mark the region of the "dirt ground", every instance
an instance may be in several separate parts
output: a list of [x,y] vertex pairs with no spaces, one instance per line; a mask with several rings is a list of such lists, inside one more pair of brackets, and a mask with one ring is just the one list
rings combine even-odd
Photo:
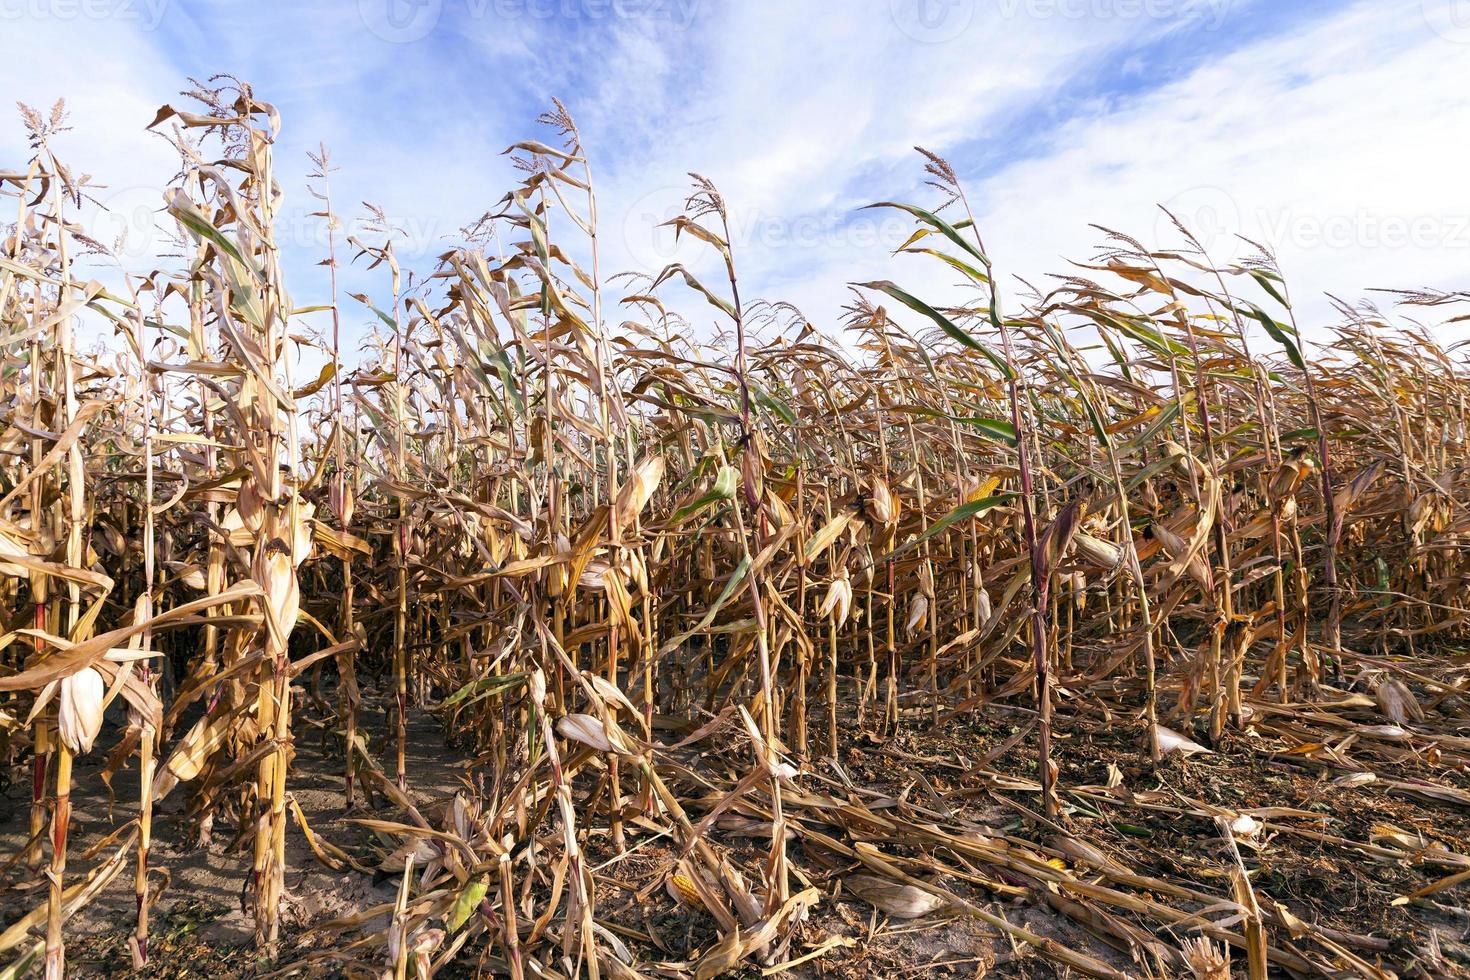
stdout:
[[[155,807],[151,865],[167,876],[165,890],[152,912],[149,977],[243,977],[256,975],[252,914],[248,906],[251,865],[250,841],[236,847],[237,827],[216,824],[208,846],[201,846],[185,811],[187,792],[181,787]],[[394,900],[397,883],[328,869],[316,860],[293,818],[288,834],[288,863],[282,930],[293,938],[311,925]],[[68,973],[79,977],[128,975],[133,972],[127,942],[136,914],[131,871],[121,874],[99,897],[66,924]],[[290,790],[313,832],[346,846],[362,841],[364,833],[346,820],[339,746],[330,759],[323,754],[320,736],[308,728],[298,734],[296,759],[291,769]],[[91,864],[81,859],[87,848],[137,816],[137,761],[112,781],[118,798],[111,808],[99,773],[107,754],[97,751],[77,760],[74,770],[73,817],[68,865],[74,872]],[[410,717],[408,765],[416,795],[428,799],[453,793],[464,770],[459,756],[445,750],[442,732],[433,718],[415,710]],[[29,784],[15,783],[0,796],[0,853],[13,854],[24,844],[28,827]],[[4,922],[45,899],[44,878],[32,884],[22,883],[0,893]]]
[[[1344,779],[1342,770],[1271,736],[1246,733],[1193,757],[1170,756],[1156,772],[1138,749],[1135,729],[1062,716],[1056,745],[1068,794],[1064,827],[1140,877],[1228,896],[1230,868],[1209,809],[1267,814],[1245,858],[1259,903],[1342,939],[1358,956],[1403,976],[1470,976],[1470,917],[1463,883],[1415,898],[1414,893],[1469,867],[1460,857],[1470,836],[1465,773],[1413,759],[1378,766],[1375,780]],[[859,788],[873,813],[943,813],[945,825],[983,827],[997,839],[1046,841],[1032,816],[1039,806],[1030,712],[994,706],[933,731],[925,718],[908,719],[900,735],[882,740],[855,734],[840,766],[811,759],[808,769]],[[789,850],[796,877],[825,891],[787,952],[788,959],[820,953],[776,975],[821,978],[953,976],[1049,977],[1069,975],[1047,958],[976,918],[943,912],[913,920],[889,918],[841,887],[858,865],[795,835]],[[193,839],[181,789],[161,804],[155,817],[154,864],[168,879],[153,914],[151,977],[258,976],[248,905],[249,846],[234,846],[235,828],[217,825],[207,847]],[[585,846],[598,883],[598,917],[628,945],[646,977],[673,973],[659,964],[688,964],[718,937],[708,915],[676,902],[662,886],[677,846],[629,824],[629,852],[619,859],[604,828],[589,827]],[[1004,870],[970,866],[952,854],[927,876],[1014,924],[1140,977],[1162,973],[1129,953],[1110,931],[1019,886]],[[327,940],[308,927],[394,900],[395,880],[330,870],[315,859],[293,819],[290,832],[282,968]],[[368,837],[344,809],[339,754],[324,754],[319,733],[301,725],[289,787],[314,833],[355,855],[369,859]],[[119,976],[131,973],[126,943],[133,921],[132,876],[127,872],[67,925],[69,964],[75,976]],[[85,850],[135,815],[136,769],[114,780],[118,798],[111,810],[97,774],[105,754],[98,751],[78,762],[71,868],[86,869]],[[409,770],[413,795],[426,806],[453,793],[469,768],[431,717],[416,711],[411,717]],[[15,783],[0,798],[0,853],[13,854],[25,840],[29,787]],[[0,885],[5,923],[44,900],[44,885],[13,870]],[[721,823],[710,836],[746,867],[759,867],[766,844]],[[1175,946],[1192,933],[1190,921],[1169,925],[1113,907],[1110,913]],[[480,950],[472,945],[441,976],[473,976]],[[1449,789],[1447,799],[1412,790],[1422,778]],[[916,850],[889,845],[893,857],[923,858]],[[1169,895],[1141,888],[1142,898],[1173,902]],[[1087,870],[1063,854],[1057,866]]]

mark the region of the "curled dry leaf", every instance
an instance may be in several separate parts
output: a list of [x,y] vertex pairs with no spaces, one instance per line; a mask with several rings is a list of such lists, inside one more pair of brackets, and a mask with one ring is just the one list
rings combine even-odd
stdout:
[[628,755],[632,754],[633,750],[627,738],[615,725],[610,727],[597,717],[586,714],[567,714],[557,721],[557,730],[564,737],[595,749],[601,752]]
[[1248,814],[1239,814],[1230,821],[1229,826],[1232,835],[1241,840],[1253,840],[1258,836],[1264,825],[1252,816]]
[[616,506],[616,520],[620,529],[629,527],[637,515],[641,514],[662,481],[665,470],[665,460],[662,454],[656,453],[642,461],[635,469],[621,490]]
[[1414,694],[1403,681],[1396,678],[1385,681],[1379,685],[1375,694],[1379,709],[1394,725],[1402,726],[1411,722],[1421,722],[1425,719],[1423,710]]
[[925,625],[928,619],[929,603],[928,597],[919,592],[911,601],[909,615],[905,625],[905,630],[908,635],[912,636]]
[[889,917],[907,919],[917,918],[943,908],[948,904],[944,899],[914,886],[871,875],[857,874],[844,879],[844,890],[877,908]]
[[1166,755],[1177,753],[1186,756],[1203,753],[1211,753],[1209,749],[1178,733],[1164,726],[1157,726],[1155,730],[1155,738],[1161,754]]

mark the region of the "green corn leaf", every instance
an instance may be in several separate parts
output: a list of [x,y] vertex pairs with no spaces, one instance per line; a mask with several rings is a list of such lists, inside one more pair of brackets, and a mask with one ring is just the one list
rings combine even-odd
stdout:
[[880,561],[888,560],[913,548],[932,538],[958,522],[980,515],[996,506],[1003,504],[1013,499],[1014,494],[999,494],[967,502],[957,507],[927,529],[921,535],[878,559]]
[[913,310],[926,316],[938,325],[944,333],[959,343],[982,354],[1008,378],[1012,377],[1013,373],[1005,361],[987,346],[959,327],[941,312],[887,280],[853,284],[882,292]]

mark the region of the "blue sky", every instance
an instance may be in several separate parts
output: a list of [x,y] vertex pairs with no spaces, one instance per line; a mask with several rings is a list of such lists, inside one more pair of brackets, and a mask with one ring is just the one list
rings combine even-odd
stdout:
[[[110,209],[84,218],[102,240],[121,239],[127,265],[144,266],[166,246],[151,224],[175,161],[164,142],[143,127],[194,76],[233,72],[280,108],[285,122],[276,164],[289,196],[284,218],[288,283],[299,304],[323,301],[322,233],[304,190],[308,151],[325,141],[335,157],[334,198],[349,220],[369,200],[405,229],[404,264],[426,270],[463,225],[496,204],[516,178],[501,150],[538,132],[534,120],[556,95],[581,124],[599,189],[605,270],[655,271],[669,260],[696,258],[655,225],[673,214],[694,170],[713,178],[731,205],[735,249],[748,296],[793,302],[822,327],[834,326],[850,282],[892,277],[926,296],[951,288],[942,268],[887,253],[908,234],[902,222],[857,208],[876,199],[928,200],[915,143],[945,154],[964,178],[998,267],[1035,282],[1093,254],[1099,222],[1161,245],[1176,241],[1154,206],[1164,202],[1197,228],[1220,260],[1239,255],[1232,232],[1268,241],[1279,252],[1310,332],[1332,322],[1326,292],[1354,300],[1372,286],[1470,287],[1470,192],[1464,179],[1463,145],[1470,130],[1470,2],[1462,0],[845,0],[354,0],[303,3],[163,0],[0,0],[0,92],[38,106],[66,96],[75,129],[59,144],[64,156],[103,185]],[[18,119],[0,122],[0,168],[20,165],[28,156]],[[384,280],[358,266],[344,272],[344,289],[384,294]],[[360,332],[369,319],[352,310],[348,326]]]

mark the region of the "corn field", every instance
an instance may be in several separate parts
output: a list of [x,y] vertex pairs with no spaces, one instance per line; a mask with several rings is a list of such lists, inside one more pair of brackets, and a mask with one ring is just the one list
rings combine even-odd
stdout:
[[[845,322],[818,326],[787,305],[745,297],[723,197],[697,174],[673,230],[707,251],[714,276],[675,263],[653,277],[619,273],[601,261],[593,159],[560,103],[512,150],[523,177],[486,219],[495,239],[449,250],[416,275],[401,266],[393,235],[344,235],[326,150],[311,163],[332,294],[291,295],[274,231],[282,205],[277,112],[243,83],[218,78],[151,123],[177,145],[181,169],[158,200],[180,243],[167,268],[88,278],[108,249],[78,223],[91,189],[52,149],[64,115],[22,110],[34,157],[0,173],[0,422],[0,740],[23,846],[0,860],[0,977],[71,971],[72,920],[108,889],[137,897],[119,944],[135,970],[152,968],[150,913],[169,891],[153,813],[171,795],[185,803],[180,833],[251,855],[240,899],[253,918],[255,971],[356,977],[815,976],[894,924],[968,923],[1009,950],[963,967],[1105,977],[1444,976],[1470,962],[1445,934],[1404,926],[1396,936],[1305,918],[1266,871],[1282,840],[1421,876],[1398,889],[1407,910],[1450,909],[1470,854],[1421,827],[1357,833],[1300,800],[1209,802],[1180,782],[1196,766],[1278,765],[1369,811],[1397,799],[1459,821],[1469,804],[1467,361],[1437,339],[1470,297],[1421,289],[1338,305],[1335,323],[1297,323],[1287,280],[1268,251],[1220,265],[1182,223],[1166,244],[1099,227],[1100,253],[1034,289],[993,266],[960,181],[942,158],[920,150],[930,200],[873,204],[913,220],[903,251],[943,266],[969,305],[946,305],[887,280],[853,284]],[[303,930],[281,924],[290,839],[341,876],[388,876],[382,902]],[[103,840],[70,847],[74,762],[104,755],[103,775],[131,773]],[[414,787],[410,714],[430,715],[465,762],[461,789],[437,800]],[[350,833],[315,830],[292,794],[305,742],[325,745]],[[1169,870],[1147,858],[1149,820],[1183,826],[1205,849]],[[373,294],[337,295],[336,270],[349,262],[377,276]],[[1103,734],[1137,765],[1097,769],[1082,746]],[[1090,940],[1057,941],[1039,915]],[[964,751],[923,750],[947,731]],[[366,323],[363,351],[343,346]]]

